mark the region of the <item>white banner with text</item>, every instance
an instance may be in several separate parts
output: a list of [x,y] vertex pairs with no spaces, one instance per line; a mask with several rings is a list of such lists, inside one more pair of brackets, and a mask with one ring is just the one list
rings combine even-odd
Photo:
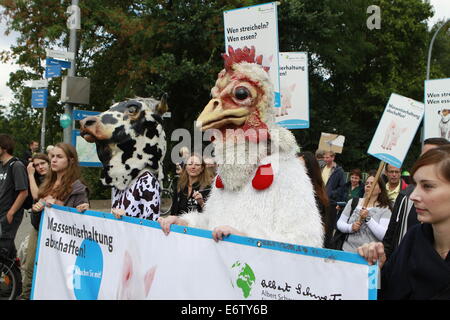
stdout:
[[46,209],[41,221],[31,299],[64,299],[93,300],[97,299],[218,300],[297,300],[301,299],[320,300],[376,299],[378,266],[369,266],[365,260],[356,254],[339,251],[307,247],[233,235],[217,243],[211,239],[211,231],[172,225],[172,232],[166,237],[156,222],[127,217],[117,220],[112,214],[93,211],[79,213],[74,209],[56,206]]

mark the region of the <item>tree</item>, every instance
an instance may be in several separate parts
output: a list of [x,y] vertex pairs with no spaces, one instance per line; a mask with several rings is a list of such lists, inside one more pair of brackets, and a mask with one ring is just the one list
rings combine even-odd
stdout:
[[[422,102],[427,50],[431,36],[425,20],[432,15],[430,5],[419,0],[349,0],[345,1],[329,0],[284,0],[279,7],[279,29],[280,51],[307,51],[309,56],[309,69],[311,128],[307,130],[293,130],[303,149],[315,151],[322,131],[346,135],[345,151],[338,159],[346,169],[358,166],[366,170],[374,168],[378,160],[367,155],[367,149],[392,91]],[[91,78],[91,104],[84,109],[104,111],[115,101],[134,96],[151,96],[158,97],[167,92],[172,119],[165,121],[169,153],[175,142],[170,141],[171,132],[177,128],[193,129],[193,122],[208,100],[217,74],[224,67],[219,53],[224,52],[223,11],[266,2],[262,1],[218,0],[214,1],[200,0],[179,1],[173,0],[91,0],[80,1],[82,28],[78,33],[77,75]],[[11,76],[9,85],[17,95],[11,118],[24,120],[38,135],[39,111],[29,110],[30,90],[23,87],[24,80],[42,78],[45,48],[67,47],[68,41],[65,10],[70,4],[69,0],[59,1],[47,0],[25,1],[0,0],[10,29],[20,32],[21,36],[8,55],[2,57],[13,59],[25,67]],[[64,111],[58,101],[61,80],[53,79],[50,86],[52,94],[49,103],[47,141],[56,142],[62,138],[61,128],[57,125],[59,115]],[[432,75],[443,74],[448,68],[448,42],[439,38],[434,49],[432,68]],[[381,7],[381,29],[370,30],[366,24],[369,15],[366,10],[371,4]],[[418,136],[406,162],[408,166],[417,155],[419,148]],[[174,166],[166,156],[165,171],[174,171]],[[0,117],[1,128],[6,126]],[[20,131],[18,126],[10,129]],[[439,37],[448,37],[448,32]]]

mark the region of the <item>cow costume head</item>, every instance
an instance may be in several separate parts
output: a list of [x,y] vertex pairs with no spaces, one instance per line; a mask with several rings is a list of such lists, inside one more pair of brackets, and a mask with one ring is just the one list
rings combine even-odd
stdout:
[[145,170],[150,170],[161,181],[163,177],[162,163],[166,150],[165,134],[163,130],[161,117],[168,109],[165,96],[160,101],[150,98],[136,98],[114,104],[106,111],[97,116],[87,117],[80,122],[80,134],[89,143],[95,142],[98,156],[103,165],[103,174],[102,181],[104,185],[113,186],[120,190],[124,190],[129,184]]

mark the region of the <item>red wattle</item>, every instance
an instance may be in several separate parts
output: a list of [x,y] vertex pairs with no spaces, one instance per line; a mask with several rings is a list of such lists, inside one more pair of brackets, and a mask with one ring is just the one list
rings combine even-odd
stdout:
[[215,182],[216,188],[222,189],[223,187],[224,189],[224,186],[222,181],[219,175],[218,174]]
[[[259,190],[263,190],[268,188],[273,182],[274,176],[272,167],[270,163],[268,164],[259,166],[256,172],[255,176],[252,181],[252,185],[255,189]],[[217,179],[216,182],[217,184]]]

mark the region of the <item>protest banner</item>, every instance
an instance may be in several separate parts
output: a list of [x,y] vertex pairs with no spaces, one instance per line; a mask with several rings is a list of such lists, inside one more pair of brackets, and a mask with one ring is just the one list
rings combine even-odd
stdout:
[[308,74],[308,60],[307,53],[303,52],[282,52],[279,54],[280,64],[280,83],[281,107],[275,109],[276,118],[277,124],[289,129],[300,129],[309,128],[309,97]]
[[424,112],[424,104],[406,97],[392,93],[374,135],[368,150],[369,154],[393,166],[400,168],[408,151],[413,139],[422,120]]
[[318,149],[321,150],[328,151],[332,151],[336,153],[342,153],[343,147],[345,140],[345,136],[336,134],[326,133],[322,132],[321,137],[319,141]]
[[109,213],[90,211],[79,213],[75,209],[56,206],[46,209],[41,221],[38,244],[32,294],[32,299],[131,299],[250,300],[268,299],[273,300],[307,299],[312,300],[376,299],[376,289],[378,273],[378,266],[369,266],[365,260],[357,254],[339,251],[308,247],[232,235],[217,243],[213,241],[211,231],[172,225],[172,232],[166,237],[156,222],[127,217],[118,220]]
[[[85,139],[80,136],[80,130],[72,129],[72,145],[75,146],[78,156],[80,166],[87,167],[101,167],[103,166],[98,157],[97,152],[97,148],[95,143],[88,143]],[[96,116],[101,113],[96,111],[78,110],[73,110],[72,117],[73,115],[73,120],[78,121],[90,116]]]
[[276,2],[224,11],[225,53],[231,45],[234,49],[254,46],[256,50],[256,55],[263,55],[262,65],[269,67],[269,75],[273,84],[275,99],[274,106],[279,108],[281,104],[280,93],[279,66],[278,23],[277,20],[277,6]]
[[425,103],[424,128],[424,140],[429,138],[440,137],[450,140],[450,78],[442,79],[425,80],[425,95],[424,99]]

